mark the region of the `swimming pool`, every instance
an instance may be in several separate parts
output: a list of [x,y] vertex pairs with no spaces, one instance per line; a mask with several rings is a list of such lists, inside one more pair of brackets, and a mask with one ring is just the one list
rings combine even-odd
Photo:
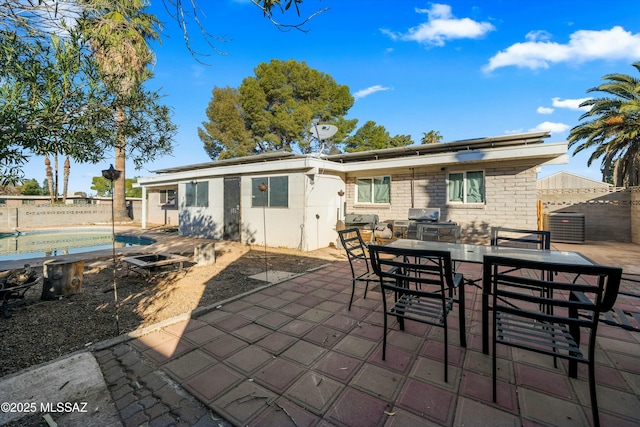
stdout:
[[[112,238],[111,229],[105,228],[96,228],[92,229],[31,231],[26,232],[7,234],[0,234],[0,261],[5,261],[74,254],[112,248]],[[115,248],[149,245],[156,242],[152,239],[144,238],[135,236],[115,234]]]

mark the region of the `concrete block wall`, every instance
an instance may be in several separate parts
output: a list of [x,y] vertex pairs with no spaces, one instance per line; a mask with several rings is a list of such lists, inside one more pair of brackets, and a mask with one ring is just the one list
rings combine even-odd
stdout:
[[[110,224],[112,220],[111,204],[89,205],[69,205],[40,206],[0,207],[0,232],[12,232],[22,230],[77,226],[99,224]],[[138,221],[141,217],[141,202],[137,199],[133,204],[133,219]]]
[[501,226],[517,228],[537,229],[536,192],[536,175],[535,168],[528,165],[522,166],[487,168],[476,168],[467,165],[467,170],[485,170],[485,204],[447,204],[446,171],[419,171],[391,175],[391,204],[382,206],[353,204],[356,197],[356,177],[348,177],[346,188],[346,213],[377,214],[381,221],[407,219],[409,208],[437,207],[441,209],[441,221],[454,221],[461,225],[463,238],[467,242],[487,243],[490,235],[490,227]]
[[[612,187],[608,188],[555,189],[538,190],[538,198],[542,201],[543,211],[545,215],[556,212],[573,213],[581,213],[585,215],[585,240],[632,242],[632,197],[633,191],[629,189]],[[637,216],[639,207],[635,206]]]

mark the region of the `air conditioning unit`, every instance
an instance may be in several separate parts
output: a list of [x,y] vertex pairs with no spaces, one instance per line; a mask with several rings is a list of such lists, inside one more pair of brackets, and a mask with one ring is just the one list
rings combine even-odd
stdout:
[[548,216],[548,226],[547,228],[550,232],[552,242],[577,243],[585,243],[585,215],[580,213],[568,213],[550,213]]

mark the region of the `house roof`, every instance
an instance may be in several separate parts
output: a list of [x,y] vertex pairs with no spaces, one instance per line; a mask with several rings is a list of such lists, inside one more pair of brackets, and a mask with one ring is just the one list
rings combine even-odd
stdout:
[[614,186],[608,183],[564,171],[561,171],[543,178],[538,179],[537,184],[537,188],[546,190],[553,189],[566,189],[589,188],[610,188]]
[[333,155],[302,155],[289,152],[273,152],[257,155],[157,170],[155,176],[139,178],[137,183],[142,186],[153,186],[174,185],[181,181],[188,181],[211,178],[217,176],[283,173],[298,171],[309,174],[318,173],[357,174],[385,173],[417,167],[459,168],[499,162],[523,162],[536,165],[554,163],[566,163],[567,142],[543,143],[543,139],[549,137],[549,132],[530,133],[429,144]]
[[214,161],[210,162],[194,164],[162,169],[151,171],[159,174],[180,172],[211,168],[221,166],[225,166],[263,162],[293,158],[296,157],[301,158],[305,156],[289,152],[277,151],[248,156]]
[[[358,152],[330,155],[314,156],[331,162],[345,163],[358,162],[370,160],[393,159],[424,155],[502,147],[517,146],[542,143],[544,138],[550,137],[548,132],[534,132],[536,133],[516,134],[494,137],[488,137],[438,143],[416,145]],[[163,174],[198,170],[217,167],[256,163],[298,158],[306,158],[307,156],[290,152],[278,151],[242,157],[176,167],[154,170],[153,173]]]
[[416,155],[436,154],[441,153],[483,149],[500,147],[517,146],[542,143],[544,138],[550,137],[548,132],[535,132],[537,133],[516,134],[494,137],[488,137],[471,139],[448,142],[416,145],[392,148],[340,154],[326,156],[327,160],[343,163],[366,160],[375,160],[408,157]]

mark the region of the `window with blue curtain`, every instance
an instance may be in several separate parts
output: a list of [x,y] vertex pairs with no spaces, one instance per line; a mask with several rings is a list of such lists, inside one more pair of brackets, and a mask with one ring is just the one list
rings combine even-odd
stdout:
[[364,178],[358,178],[356,182],[357,186],[357,202],[361,203],[390,204],[390,176],[380,176],[382,177]]
[[447,202],[452,203],[484,203],[484,171],[467,171],[469,172],[449,173],[447,179]]

